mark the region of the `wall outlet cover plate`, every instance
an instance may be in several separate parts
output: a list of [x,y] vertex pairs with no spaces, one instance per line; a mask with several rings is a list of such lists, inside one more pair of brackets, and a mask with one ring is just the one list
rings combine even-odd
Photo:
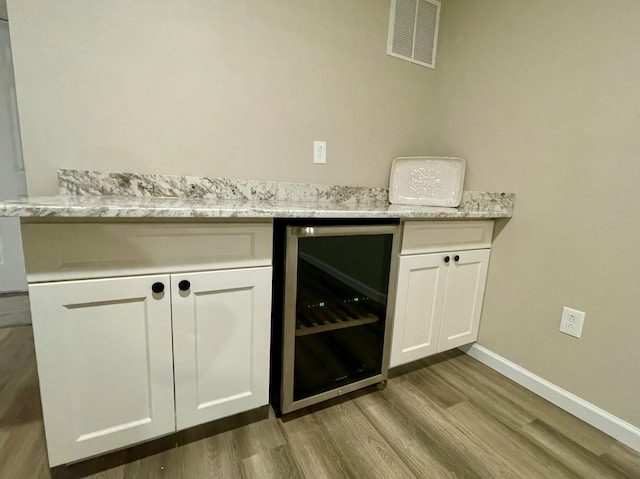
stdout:
[[559,330],[561,332],[577,338],[581,338],[585,316],[585,313],[568,307],[563,307],[563,310]]
[[400,157],[393,160],[390,177],[389,194],[390,203],[398,204],[449,207],[458,207],[461,201],[465,170],[465,160],[460,158],[446,157]]

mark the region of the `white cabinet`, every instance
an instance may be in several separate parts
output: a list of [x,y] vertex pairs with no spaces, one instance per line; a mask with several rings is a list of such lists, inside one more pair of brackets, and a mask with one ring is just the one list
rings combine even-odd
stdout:
[[[463,222],[433,222],[422,225],[418,222],[411,222],[406,225],[399,265],[390,362],[393,367],[472,342],[477,338],[490,253],[489,249],[463,249],[490,245],[493,222]],[[445,250],[447,243],[461,248],[456,250]],[[435,249],[443,251],[436,253],[414,254]]]
[[[171,279],[173,310],[174,365],[175,371],[176,417],[177,428],[182,429],[268,404],[270,334],[271,268],[242,269],[173,275]],[[182,281],[190,281],[191,288],[185,292],[178,287]]]
[[47,444],[51,466],[86,457],[175,431],[174,412],[170,298],[167,290],[162,294],[152,294],[152,284],[162,282],[168,285],[169,275],[150,276],[50,283],[31,285],[29,289]]
[[441,326],[446,276],[445,266],[439,254],[413,256],[401,259],[399,265],[390,365],[392,367],[437,353]]
[[[31,277],[50,281],[29,285],[35,343],[50,467],[68,463],[268,404],[271,290],[271,244],[270,225],[199,225],[198,229],[177,225],[138,225],[133,240],[126,239],[126,228],[100,224],[102,231],[119,241],[133,243],[136,236],[150,237],[156,251],[150,255],[139,248],[117,247],[118,255],[129,260],[110,262],[103,250],[89,255],[90,246],[78,240],[78,248],[70,248],[58,239],[71,233],[63,226],[56,224],[26,229],[35,233],[28,238],[27,254],[33,250]],[[170,237],[178,246],[185,231],[195,238],[191,248],[181,253],[170,247]],[[49,251],[64,252],[56,260],[41,261],[43,243],[57,246]],[[184,264],[195,264],[221,265],[226,269],[186,272]],[[227,240],[239,243],[227,252],[209,248]],[[115,277],[64,281],[60,278],[95,277],[101,275]],[[165,268],[165,274],[128,275]],[[98,226],[71,224],[70,228],[92,230]],[[183,267],[175,265],[180,254],[184,259]],[[94,241],[98,246],[105,242],[104,236]],[[242,267],[227,268],[234,263]],[[172,274],[175,267],[180,273]]]
[[472,342],[477,339],[486,280],[490,249],[465,251],[451,253],[452,258],[459,256],[459,260],[451,260],[445,268],[447,272],[447,278],[444,296],[442,319],[438,351],[445,351]]

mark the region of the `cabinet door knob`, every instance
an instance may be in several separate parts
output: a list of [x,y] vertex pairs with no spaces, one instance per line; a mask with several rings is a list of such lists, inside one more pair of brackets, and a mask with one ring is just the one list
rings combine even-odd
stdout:
[[449,263],[450,259],[450,258],[448,255],[444,257],[444,261],[445,263]]
[[178,283],[178,286],[181,291],[186,291],[190,289],[190,282],[187,280],[183,280]]
[[460,256],[459,255],[455,255],[454,257],[454,261],[457,262],[460,260]]
[[161,293],[163,292],[165,287],[163,283],[161,282],[154,282],[151,288],[154,294],[155,293]]

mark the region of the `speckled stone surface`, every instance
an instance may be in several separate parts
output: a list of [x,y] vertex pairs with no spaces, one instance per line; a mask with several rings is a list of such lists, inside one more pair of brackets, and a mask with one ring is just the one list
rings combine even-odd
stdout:
[[210,178],[143,174],[113,173],[73,170],[58,170],[59,196],[19,199],[0,203],[0,216],[82,218],[318,218],[508,218],[512,216],[515,194],[464,191],[459,208],[450,208],[389,204],[388,189],[379,187],[357,187]]
[[290,200],[285,201],[263,200],[226,200],[210,198],[171,198],[148,196],[111,196],[65,195],[0,202],[0,216],[12,216],[46,218],[60,217],[77,218],[273,218],[408,218],[456,219],[507,218],[512,217],[515,194],[508,193],[464,192],[461,205],[457,208],[450,208],[403,205],[392,205],[385,201],[352,202],[325,199],[308,201]]
[[166,175],[126,173],[113,173],[90,171],[59,169],[58,174],[59,195],[92,195],[134,197],[200,198],[245,201],[336,201],[344,203],[377,202],[386,202],[388,198],[387,188],[375,187],[360,187],[265,181]]

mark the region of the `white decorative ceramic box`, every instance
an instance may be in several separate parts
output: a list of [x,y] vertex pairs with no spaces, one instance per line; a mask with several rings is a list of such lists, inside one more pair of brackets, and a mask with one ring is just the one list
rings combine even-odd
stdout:
[[465,173],[465,160],[460,158],[444,157],[401,157],[393,160],[390,177],[389,194],[389,203],[412,205],[455,207],[459,206],[461,200]]

